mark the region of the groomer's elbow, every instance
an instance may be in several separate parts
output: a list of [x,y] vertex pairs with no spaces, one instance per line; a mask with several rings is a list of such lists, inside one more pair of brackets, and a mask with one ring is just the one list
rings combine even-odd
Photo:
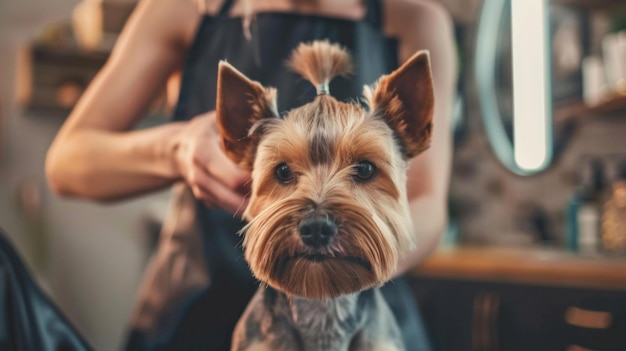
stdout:
[[48,185],[51,191],[56,195],[65,196],[70,195],[66,185],[63,180],[64,178],[63,169],[63,165],[62,156],[58,146],[53,144],[48,150],[46,155],[45,164],[45,173]]
[[442,235],[448,230],[449,220],[449,211],[447,199],[444,199],[440,205],[438,206],[439,210],[437,212],[436,231],[441,235]]
[[417,196],[414,200],[410,202],[410,206],[414,223],[417,242],[418,246],[422,246],[422,252],[430,252],[432,248],[436,247],[442,237],[448,228],[448,211],[447,198],[442,194],[429,193],[421,196]]
[[75,173],[76,165],[71,154],[71,145],[72,141],[70,136],[66,136],[61,139],[57,138],[50,147],[47,152],[45,162],[45,173],[48,185],[50,189],[54,194],[65,197],[76,196],[76,184],[80,181],[76,177]]
[[448,215],[447,206],[443,205],[437,207],[432,214],[430,228],[423,234],[428,237],[417,238],[426,246],[425,253],[426,256],[436,249],[442,238],[448,229]]

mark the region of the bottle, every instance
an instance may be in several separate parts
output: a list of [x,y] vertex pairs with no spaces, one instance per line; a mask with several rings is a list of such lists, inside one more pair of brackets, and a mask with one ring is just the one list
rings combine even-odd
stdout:
[[601,198],[604,186],[604,169],[602,161],[594,157],[585,157],[578,172],[578,184],[575,192],[568,205],[567,218],[567,245],[570,250],[586,255],[596,255],[600,252],[601,228]]
[[626,254],[626,162],[622,161],[618,166],[616,175],[610,187],[610,197],[603,206],[602,217],[602,245],[604,250],[609,253],[616,254]]

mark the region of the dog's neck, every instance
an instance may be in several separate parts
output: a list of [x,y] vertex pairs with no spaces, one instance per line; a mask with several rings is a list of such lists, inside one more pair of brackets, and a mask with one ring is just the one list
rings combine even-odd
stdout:
[[265,292],[266,304],[272,309],[274,318],[285,318],[298,332],[301,339],[303,350],[347,350],[353,338],[363,327],[367,318],[368,305],[373,302],[374,297],[372,289],[335,298],[321,300],[304,298],[297,296],[291,296],[268,287]]

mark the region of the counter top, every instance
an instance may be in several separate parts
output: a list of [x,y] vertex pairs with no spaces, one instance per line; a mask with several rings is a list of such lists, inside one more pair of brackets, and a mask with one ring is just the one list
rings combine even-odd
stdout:
[[411,272],[414,277],[444,278],[453,279],[487,281],[503,283],[520,283],[525,284],[626,291],[626,257],[586,257],[563,250],[559,250],[535,248],[518,249],[494,247],[460,247],[440,249],[434,253],[423,263]]

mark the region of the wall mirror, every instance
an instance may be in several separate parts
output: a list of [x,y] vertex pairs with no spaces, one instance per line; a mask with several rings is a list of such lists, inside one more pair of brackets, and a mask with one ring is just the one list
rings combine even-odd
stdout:
[[507,169],[516,174],[526,176],[536,174],[547,169],[557,157],[566,136],[554,134],[554,106],[556,102],[568,99],[580,100],[582,95],[582,82],[581,65],[583,56],[584,40],[582,27],[586,25],[580,10],[570,6],[563,6],[550,0],[484,0],[481,10],[477,28],[475,62],[474,68],[484,128],[496,157]]

